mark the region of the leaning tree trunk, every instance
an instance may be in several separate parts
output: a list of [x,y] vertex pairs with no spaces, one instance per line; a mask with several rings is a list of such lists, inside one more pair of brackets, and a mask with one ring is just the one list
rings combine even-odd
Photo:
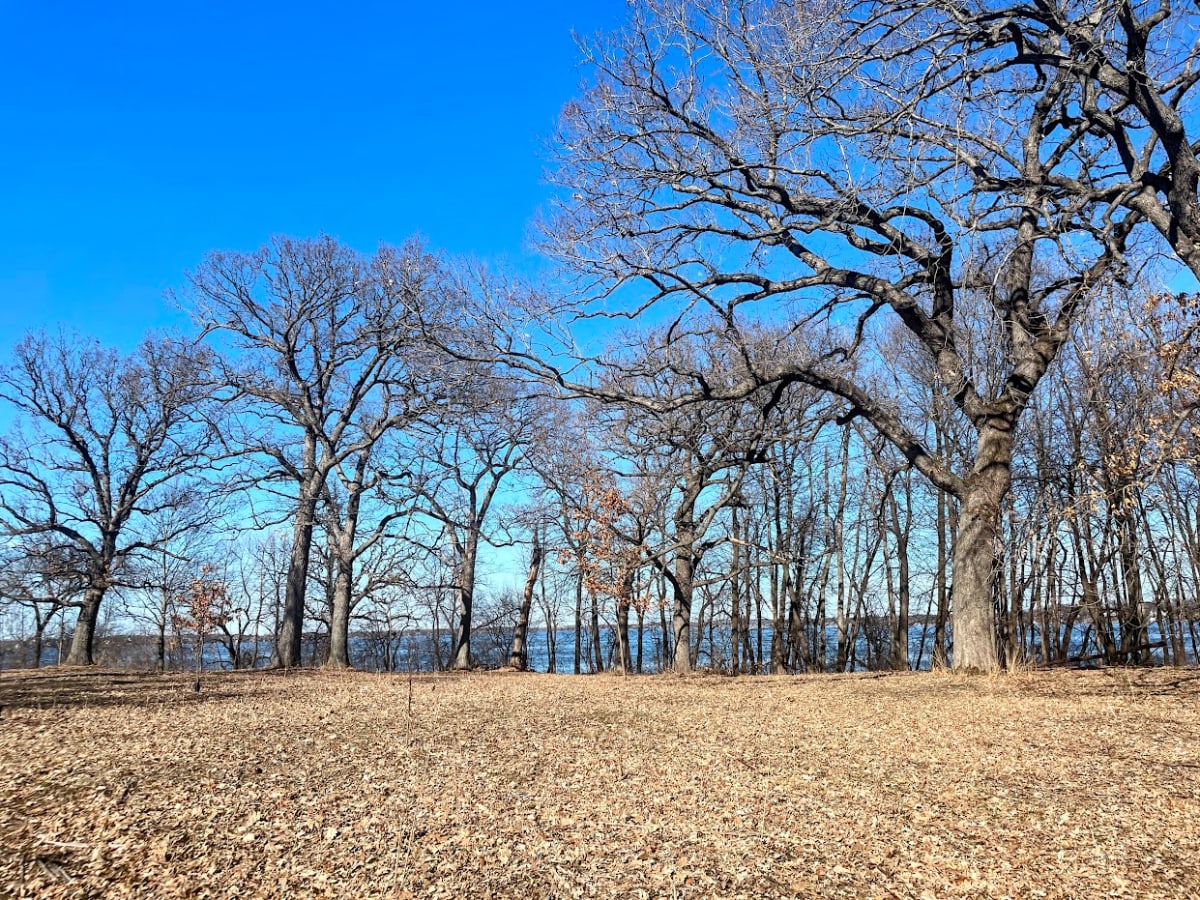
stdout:
[[984,428],[980,434],[975,465],[965,484],[953,556],[952,615],[954,670],[989,673],[1000,669],[993,598],[994,575],[998,552],[1002,502],[1010,487],[1013,438],[1011,427],[991,425]]
[[94,642],[100,606],[105,592],[104,588],[92,587],[86,590],[78,616],[67,657],[63,664],[70,666],[87,666],[94,665]]
[[518,622],[515,631],[509,658],[509,666],[522,671],[528,669],[528,645],[527,638],[533,598],[541,563],[542,551],[538,533],[534,530],[530,566],[524,589]]

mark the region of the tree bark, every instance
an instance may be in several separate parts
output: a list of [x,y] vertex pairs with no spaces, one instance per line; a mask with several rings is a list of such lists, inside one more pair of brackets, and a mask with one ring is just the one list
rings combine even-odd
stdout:
[[105,592],[103,588],[91,587],[86,591],[80,608],[65,665],[72,666],[90,666],[95,664],[94,655],[94,641],[100,606]]
[[589,591],[590,609],[589,626],[593,671],[598,673],[604,671],[604,664],[599,611],[599,603],[595,591]]
[[39,617],[35,623],[35,634],[34,638],[32,668],[37,669],[41,669],[41,660],[43,649],[45,628],[49,621],[50,616],[43,620]]
[[530,566],[522,598],[522,603],[509,657],[509,666],[522,671],[528,669],[528,653],[527,636],[533,599],[541,562],[542,552],[538,532],[534,529]]
[[1013,440],[1011,426],[1003,425],[986,425],[980,432],[976,459],[972,472],[965,481],[958,531],[953,553],[952,617],[953,639],[953,667],[954,671],[990,673],[1000,669],[993,598],[993,582],[997,556],[1003,499],[1010,487]]
[[635,671],[640,675],[643,671],[644,641],[645,617],[645,608],[644,604],[640,604],[636,609],[637,621],[637,639],[636,648]]
[[300,666],[306,591],[309,563],[319,489],[319,485],[314,486],[311,481],[301,491],[293,533],[293,541],[285,589],[284,609],[273,655],[273,667],[286,669]]
[[363,493],[364,478],[370,457],[364,451],[356,461],[354,478],[348,487],[345,508],[344,521],[338,522],[336,513],[331,507],[330,516],[331,548],[334,552],[336,569],[333,591],[330,625],[330,645],[326,666],[332,668],[350,668],[349,631],[350,616],[354,605],[354,571],[357,557],[355,545],[357,540],[359,515]]
[[666,585],[667,579],[661,571],[658,575],[658,596],[659,632],[661,636],[661,651],[658,663],[658,671],[665,671],[671,658],[671,641],[672,637],[669,627],[666,611],[667,607],[666,600]]
[[334,585],[330,625],[330,639],[329,654],[325,664],[326,668],[345,669],[351,667],[349,648],[349,624],[352,601],[353,582],[352,567],[340,559],[336,562],[337,568]]
[[156,644],[156,663],[158,672],[163,673],[166,668],[166,635],[169,606],[169,594],[165,587],[161,588],[159,618],[157,625]]
[[848,490],[849,464],[850,428],[846,427],[843,431],[843,438],[840,459],[840,475],[838,499],[834,519],[833,539],[836,556],[836,645],[834,671],[840,673],[845,671],[851,650],[847,607],[848,603],[847,591],[848,587],[845,556],[845,518]]
[[676,561],[673,583],[675,601],[672,619],[673,650],[672,667],[676,673],[685,674],[692,670],[690,630],[694,585],[691,535],[677,535],[681,545]]
[[[772,629],[770,645],[770,673],[774,675],[784,674],[786,670],[785,621],[784,614],[785,595],[789,569],[785,563],[771,565],[768,571],[771,619]],[[771,551],[778,556],[785,545],[781,537],[779,512],[777,505],[775,509],[776,539]]]
[[742,623],[740,590],[741,586],[741,547],[743,536],[739,531],[739,524],[736,505],[731,509],[732,525],[732,549],[730,575],[731,603],[730,642],[730,673],[735,676],[740,675],[740,640]]
[[631,651],[629,636],[629,618],[636,570],[630,565],[622,571],[620,583],[618,590],[616,613],[616,630],[617,644],[614,667],[616,671],[623,675],[628,673],[632,667]]
[[[950,522],[953,500],[945,491],[938,491],[936,502],[936,532],[937,536],[936,557],[936,570],[934,590],[936,601],[936,611],[934,627],[934,640],[931,659],[931,669],[944,669],[949,667],[946,634],[949,617],[949,591],[947,581],[947,574],[952,553],[952,527]],[[942,440],[939,432],[938,443],[941,450]]]
[[465,544],[460,566],[457,590],[458,599],[457,608],[458,624],[455,632],[456,642],[451,664],[453,670],[469,670],[471,666],[470,640],[471,636],[478,534],[469,534]]
[[1120,648],[1123,663],[1137,665],[1143,662],[1143,649],[1150,641],[1143,609],[1142,573],[1136,528],[1132,512],[1125,508],[1126,494],[1132,488],[1124,488],[1117,493],[1117,508],[1118,551],[1124,595],[1120,618]]
[[574,642],[573,651],[573,670],[576,675],[581,674],[582,668],[582,622],[584,587],[584,576],[582,564],[582,559],[579,563],[579,571],[575,580]]
[[558,618],[557,596],[553,605],[548,601],[546,589],[546,579],[542,578],[539,586],[540,598],[540,604],[543,611],[546,630],[547,656],[547,671],[552,674],[557,673],[557,652]]
[[906,492],[907,501],[905,522],[901,522],[898,503],[894,490],[889,490],[888,501],[895,538],[898,567],[897,603],[898,607],[892,639],[891,656],[891,668],[895,670],[908,670],[910,666],[909,645],[909,631],[911,596],[911,583],[909,559],[909,537],[912,519],[911,506],[911,492]]

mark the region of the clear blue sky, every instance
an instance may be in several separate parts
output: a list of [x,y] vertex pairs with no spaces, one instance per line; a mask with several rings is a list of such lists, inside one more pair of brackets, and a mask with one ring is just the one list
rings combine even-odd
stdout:
[[211,249],[254,249],[275,232],[307,237],[324,231],[364,250],[420,232],[434,248],[480,256],[522,256],[530,216],[545,199],[543,146],[561,106],[574,95],[583,74],[571,33],[613,29],[624,17],[623,0],[505,4],[474,2],[196,2],[112,3],[0,0],[0,355],[27,329],[64,324],[128,348],[148,329],[181,322],[161,296]]

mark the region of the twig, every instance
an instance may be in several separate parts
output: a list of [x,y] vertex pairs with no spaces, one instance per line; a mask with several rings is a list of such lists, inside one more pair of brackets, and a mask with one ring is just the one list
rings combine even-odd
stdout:
[[51,840],[41,835],[37,835],[38,840],[42,843],[51,846],[65,849],[80,850],[90,850],[94,848],[89,844],[78,842],[66,842]]

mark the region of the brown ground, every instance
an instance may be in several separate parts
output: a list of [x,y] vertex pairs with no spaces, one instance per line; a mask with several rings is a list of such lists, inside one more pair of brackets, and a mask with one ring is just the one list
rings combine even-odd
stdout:
[[415,678],[393,676],[255,673],[207,676],[199,695],[188,678],[85,672],[0,675],[0,897],[853,897],[1200,897],[1200,671],[1110,671],[981,678],[929,674],[761,679],[562,677],[503,673]]

